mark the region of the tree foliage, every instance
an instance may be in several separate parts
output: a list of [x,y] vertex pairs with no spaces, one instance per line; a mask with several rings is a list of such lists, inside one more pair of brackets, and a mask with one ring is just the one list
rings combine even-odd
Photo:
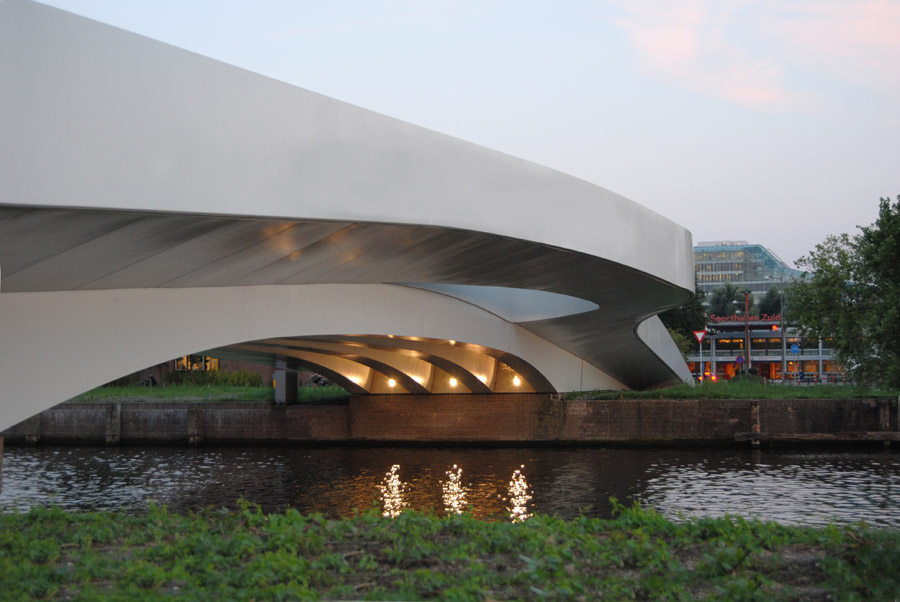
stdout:
[[889,198],[880,199],[879,213],[874,225],[862,227],[854,237],[847,234],[829,236],[811,252],[797,261],[797,266],[811,273],[810,277],[798,282],[788,290],[789,317],[800,324],[803,334],[832,339],[829,344],[856,382],[863,385],[878,384],[890,387],[900,387],[900,195],[893,204]]
[[760,300],[758,304],[759,313],[761,314],[776,315],[781,313],[782,304],[781,293],[777,287],[773,286],[767,292]]
[[[698,290],[681,306],[665,311],[658,316],[669,331],[680,333],[684,338],[688,345],[695,340],[691,332],[704,329],[706,324],[706,315],[703,305],[705,298],[705,293],[701,290]],[[676,341],[680,348],[684,346]]]
[[696,340],[693,335],[689,338],[680,332],[671,328],[666,328],[673,341],[678,348],[683,357],[687,358],[687,357],[692,351],[695,346]]
[[[745,308],[745,298],[744,293],[736,288],[734,284],[728,282],[712,291],[709,298],[709,315],[715,315],[728,316],[738,312],[743,313]],[[751,314],[752,312],[752,298],[751,300]]]

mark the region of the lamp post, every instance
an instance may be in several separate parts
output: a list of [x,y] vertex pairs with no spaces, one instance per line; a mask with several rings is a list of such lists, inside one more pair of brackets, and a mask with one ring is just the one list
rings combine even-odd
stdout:
[[780,315],[779,313],[780,321],[781,338],[782,348],[782,383],[784,383],[786,378],[786,368],[787,364],[786,357],[786,343],[784,325],[784,292],[783,288],[780,292]]
[[745,298],[745,327],[746,347],[745,345],[746,353],[745,363],[746,367],[745,370],[748,375],[751,367],[750,337],[749,322],[749,299],[750,291],[748,290],[743,291]]

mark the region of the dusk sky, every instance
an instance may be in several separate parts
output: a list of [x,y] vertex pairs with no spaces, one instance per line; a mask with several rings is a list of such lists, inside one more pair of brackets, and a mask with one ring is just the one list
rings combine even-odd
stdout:
[[690,229],[695,241],[741,239],[766,245],[790,264],[829,234],[853,231],[874,221],[879,197],[900,195],[900,0],[623,1],[541,2],[494,0],[350,0],[335,2],[288,0],[45,0],[49,4],[314,91],[563,171],[624,195]]

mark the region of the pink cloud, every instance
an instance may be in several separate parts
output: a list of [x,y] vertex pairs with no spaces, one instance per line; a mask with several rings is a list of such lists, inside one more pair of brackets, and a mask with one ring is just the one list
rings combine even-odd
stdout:
[[814,70],[827,74],[829,78],[885,90],[892,94],[900,94],[900,3],[896,0],[770,0],[762,2],[717,2],[710,0],[690,0],[672,4],[658,0],[622,2],[622,14],[616,21],[629,35],[643,65],[650,73],[684,87],[752,108],[785,106],[821,91],[803,89],[803,80],[788,81],[788,75]]
[[629,34],[646,68],[655,74],[683,86],[746,106],[772,106],[786,104],[789,96],[781,83],[781,72],[767,56],[756,56],[733,40],[732,30],[739,26],[746,4],[741,2],[722,3],[705,0],[691,0],[673,5],[665,2],[634,3],[630,2],[621,4],[625,15],[617,21]]
[[787,47],[793,51],[798,59],[813,63],[820,68],[852,81],[900,94],[900,1],[871,0],[849,1],[845,0],[840,2],[801,2],[793,4],[771,21],[772,28],[783,36]]

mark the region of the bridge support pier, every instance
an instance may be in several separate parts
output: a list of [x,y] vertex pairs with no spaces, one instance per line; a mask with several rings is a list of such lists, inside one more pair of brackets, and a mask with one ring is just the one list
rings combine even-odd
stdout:
[[280,356],[276,358],[274,375],[275,385],[275,403],[279,405],[288,405],[297,403],[298,387],[298,365],[295,359]]
[[26,443],[34,444],[39,442],[41,433],[41,414],[35,414],[26,420],[24,424],[25,436]]
[[106,419],[105,440],[107,444],[119,444],[121,437],[121,403],[107,405],[106,412]]

